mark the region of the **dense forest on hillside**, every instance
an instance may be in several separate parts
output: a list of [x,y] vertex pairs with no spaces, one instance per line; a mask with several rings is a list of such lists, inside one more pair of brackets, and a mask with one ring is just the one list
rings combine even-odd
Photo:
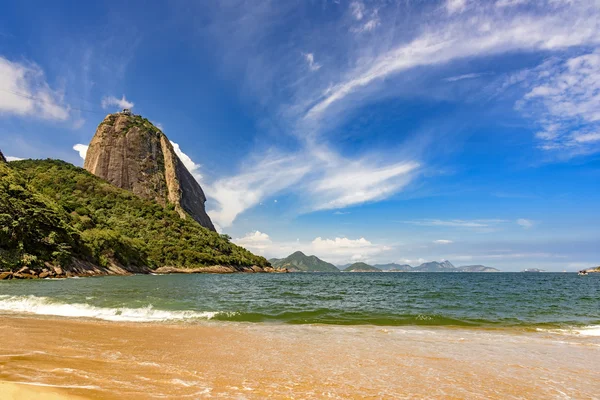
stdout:
[[40,268],[47,262],[57,265],[66,266],[74,260],[81,260],[104,266],[112,262],[129,265],[153,268],[164,266],[191,267],[218,265],[243,266],[268,266],[268,261],[230,242],[229,237],[209,230],[201,226],[191,218],[181,219],[172,205],[164,207],[153,201],[143,199],[130,192],[116,187],[82,169],[65,162],[56,160],[24,160],[7,163],[0,162],[0,270],[14,270],[21,267]]

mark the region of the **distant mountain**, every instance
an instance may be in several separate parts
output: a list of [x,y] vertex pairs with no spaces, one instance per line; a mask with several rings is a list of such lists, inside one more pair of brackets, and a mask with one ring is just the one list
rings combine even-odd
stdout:
[[301,252],[298,251],[285,258],[281,259],[273,259],[269,260],[272,266],[278,269],[282,269],[286,268],[291,272],[341,272],[335,265],[324,261],[313,255],[308,256]]
[[385,272],[385,271],[394,272],[411,272],[413,269],[413,267],[407,264],[402,264],[390,263],[388,264],[377,264],[373,266],[377,268],[378,268]]
[[381,270],[380,269],[362,262],[359,262],[352,264],[343,270],[343,272],[381,272]]
[[466,266],[456,267],[457,272],[501,272],[501,271],[497,269],[492,267],[488,267],[481,265],[470,265]]
[[456,268],[453,264],[448,261],[438,262],[434,261],[430,262],[424,263],[413,269],[416,272],[456,272]]

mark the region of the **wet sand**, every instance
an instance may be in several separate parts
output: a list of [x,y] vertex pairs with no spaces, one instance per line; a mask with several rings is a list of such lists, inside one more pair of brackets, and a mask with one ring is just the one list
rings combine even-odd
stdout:
[[175,324],[120,323],[63,319],[29,318],[1,315],[0,320],[0,381],[20,384],[0,383],[0,399],[21,398],[56,399],[71,396],[88,399],[209,398],[213,397],[246,399],[331,398],[442,398],[447,399],[480,398],[504,399],[515,398],[562,398],[595,399],[600,391],[600,338],[524,331],[440,328],[387,328],[367,326],[280,325],[231,323]]

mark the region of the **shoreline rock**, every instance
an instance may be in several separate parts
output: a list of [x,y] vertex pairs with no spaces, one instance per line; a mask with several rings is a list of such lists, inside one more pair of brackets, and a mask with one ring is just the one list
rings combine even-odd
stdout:
[[122,276],[155,274],[156,275],[209,273],[214,274],[249,273],[288,273],[288,269],[276,269],[272,267],[248,266],[229,266],[219,265],[203,267],[195,267],[189,268],[164,266],[153,270],[146,267],[126,267],[114,264],[105,268],[81,261],[76,261],[73,266],[64,269],[60,267],[43,268],[40,272],[25,267],[16,272],[10,271],[0,271],[0,280],[23,279],[41,279],[79,277],[108,276]]

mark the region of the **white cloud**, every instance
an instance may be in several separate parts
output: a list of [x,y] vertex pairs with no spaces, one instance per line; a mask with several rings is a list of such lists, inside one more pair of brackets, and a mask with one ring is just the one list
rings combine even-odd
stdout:
[[23,160],[23,158],[16,157],[12,156],[7,156],[5,157],[8,162],[15,161]]
[[272,151],[259,159],[250,161],[240,174],[219,179],[207,187],[208,198],[217,202],[216,207],[209,211],[210,218],[223,227],[229,227],[238,215],[248,209],[258,204],[265,198],[273,195],[298,183],[312,168],[301,155],[279,155]]
[[338,168],[332,168],[325,172],[324,176],[311,185],[311,189],[318,199],[314,209],[330,209],[341,208],[355,204],[359,204],[384,198],[398,191],[410,182],[419,166],[416,162],[399,163],[381,167],[370,165],[360,161],[346,163]]
[[201,183],[203,178],[202,174],[200,173],[201,165],[193,162],[191,158],[181,150],[179,144],[172,141],[170,141],[176,154],[182,162],[186,168],[192,175],[198,183]]
[[465,228],[484,228],[488,227],[502,223],[507,221],[496,219],[490,219],[468,220],[461,220],[457,219],[451,220],[429,219],[422,219],[424,220],[402,221],[405,223],[420,226],[454,227]]
[[449,14],[459,13],[465,10],[466,6],[466,0],[446,0],[446,9]]
[[87,145],[81,144],[77,144],[73,146],[73,150],[74,150],[78,152],[80,157],[85,161],[86,156],[89,146]]
[[569,158],[577,155],[594,153],[600,151],[600,50],[592,53],[581,55],[564,60],[554,60],[547,61],[528,73],[528,90],[523,99],[516,104],[517,108],[537,118],[542,130],[536,133],[536,138],[540,140],[540,147],[545,150],[555,152],[563,158]]
[[531,220],[530,220],[522,218],[516,220],[517,224],[525,229],[527,229],[531,228],[534,224]]
[[301,212],[308,212],[318,210],[342,208],[352,205],[375,201],[388,197],[404,188],[416,175],[419,165],[415,162],[406,162],[387,165],[381,165],[365,160],[348,160],[323,147],[316,147],[292,154],[287,154],[274,150],[266,153],[256,160],[249,161],[239,174],[219,179],[207,186],[208,197],[217,203],[209,212],[210,217],[224,228],[230,226],[238,215],[258,204],[265,199],[285,190],[301,193],[303,204]]
[[[414,39],[374,58],[372,62],[362,62],[355,70],[343,75],[344,79],[331,87],[320,95],[306,114],[305,118],[310,119],[318,118],[334,103],[340,101],[359,89],[392,75],[415,67],[437,65],[468,57],[479,57],[517,51],[558,50],[576,46],[596,44],[600,42],[600,10],[592,4],[576,3],[566,11],[559,5],[552,7],[548,6],[545,14],[527,13],[505,15],[500,9],[496,14],[493,6],[487,13],[475,16],[466,13],[458,18],[452,17],[449,23],[429,24],[424,26],[424,31]],[[450,9],[459,10],[461,2],[449,2]]]
[[381,24],[378,14],[378,9],[376,8],[369,11],[362,2],[355,1],[350,4],[350,9],[353,19],[357,22],[349,30],[356,33],[368,32],[373,30]]
[[296,251],[301,251],[308,255],[314,255],[326,261],[333,263],[343,263],[352,260],[368,260],[372,257],[382,254],[392,249],[392,247],[374,243],[364,238],[355,239],[351,239],[344,237],[338,237],[330,239],[318,237],[309,242],[304,242],[299,240],[288,242],[274,241],[268,234],[259,231],[255,231],[246,234],[244,237],[233,239],[233,242],[250,250],[269,257],[285,257]]
[[438,240],[436,240],[432,243],[444,245],[453,243],[453,241],[452,240],[440,239]]
[[487,74],[481,73],[468,73],[470,74],[466,74],[455,76],[449,77],[444,79],[444,81],[452,82],[459,81],[467,79],[472,79],[480,77]]
[[354,1],[350,3],[350,9],[353,16],[357,21],[359,21],[363,19],[365,11],[365,7],[363,3],[359,1]]
[[321,67],[321,65],[315,62],[313,53],[302,53],[311,71],[316,71],[320,69]]
[[251,251],[259,253],[264,254],[266,250],[272,246],[272,242],[268,234],[259,231],[255,231],[247,234],[241,238],[233,239],[233,242]]
[[496,7],[511,7],[526,4],[531,0],[499,0],[495,3]]
[[23,64],[10,61],[0,56],[0,114],[4,113],[22,116],[31,116],[49,120],[65,121],[69,116],[69,106],[64,104],[62,93],[51,89],[46,81],[43,70],[35,64]]
[[389,246],[376,244],[362,237],[358,239],[351,239],[344,237],[337,237],[333,239],[325,239],[317,236],[310,244],[309,248],[311,252],[321,257],[320,255],[330,262],[336,263],[345,262],[349,260],[367,260],[372,257],[393,249]]
[[124,94],[121,99],[117,98],[113,96],[107,96],[102,99],[101,104],[102,108],[106,109],[112,106],[116,106],[121,109],[125,109],[126,108],[130,109],[134,107],[134,103],[127,100],[126,99]]
[[576,132],[572,137],[575,142],[582,143],[586,143],[600,141],[600,132],[586,133],[584,133]]
[[374,16],[366,22],[357,27],[352,28],[351,31],[356,33],[369,32],[373,30],[379,26],[380,25],[380,21],[376,14],[374,14]]

